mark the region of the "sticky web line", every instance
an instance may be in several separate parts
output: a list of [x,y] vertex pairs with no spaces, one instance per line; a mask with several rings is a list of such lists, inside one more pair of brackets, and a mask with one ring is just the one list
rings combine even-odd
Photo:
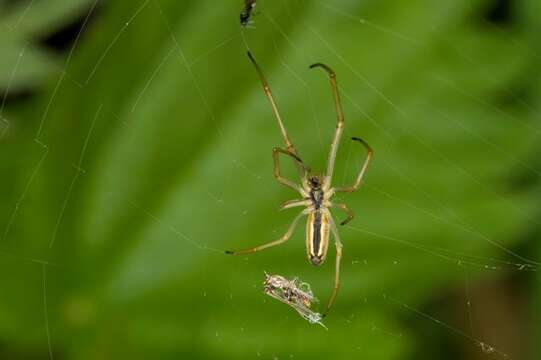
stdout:
[[231,36],[220,42],[216,45],[212,47],[207,51],[200,55],[195,57],[194,59],[189,62],[189,66],[192,67],[208,57],[221,48],[227,45],[241,36],[242,36],[242,33],[238,32],[240,33],[236,33]]
[[3,114],[5,107],[8,94],[9,95],[11,87],[13,83],[14,79],[19,67],[24,55],[28,45],[26,42],[25,44],[20,52],[16,62],[10,74],[7,86],[4,93],[0,107],[0,119],[3,119]]
[[16,62],[13,68],[9,77],[8,83],[4,92],[1,103],[0,108],[0,141],[4,138],[9,130],[11,123],[4,117],[4,113],[6,102],[8,96],[16,74],[25,52],[28,44],[25,44],[20,52]]
[[[509,270],[539,272],[539,267],[529,264],[519,263],[493,258],[461,253],[453,250],[433,246],[429,246],[423,243],[405,240],[397,237],[363,229],[357,226],[347,225],[348,228],[356,232],[368,235],[393,242],[399,243],[442,259],[463,268],[470,267],[481,270]],[[469,259],[484,261],[484,263],[470,260]],[[494,266],[490,263],[499,264]]]
[[[415,182],[408,177],[401,171],[392,165],[384,158],[380,157],[378,161],[382,163],[393,172],[397,174],[401,179],[435,205],[446,212],[450,216],[456,217],[452,210],[445,205],[430,194]],[[359,113],[362,117],[367,119],[386,136],[390,140],[391,144],[396,141],[396,137],[391,134],[387,129],[380,124],[376,122],[374,118],[364,111],[358,104],[354,102],[351,96],[341,87],[339,87],[341,92],[344,97]],[[454,166],[458,166],[451,162],[442,154],[420,140],[414,135],[413,137],[424,146],[441,157],[447,162]],[[389,150],[392,146],[385,144],[386,150]],[[406,134],[410,135],[409,131],[402,129]],[[351,152],[351,143],[349,148]],[[346,167],[346,171],[350,168]],[[484,187],[480,182],[478,183]],[[349,152],[348,154],[348,160],[349,158]],[[344,180],[345,182],[345,175]]]
[[484,235],[477,231],[471,229],[463,225],[453,222],[426,210],[419,207],[393,195],[375,187],[367,184],[365,184],[366,187],[384,196],[397,201],[409,207],[410,208],[425,214],[441,222],[461,230],[465,232],[475,236],[491,244],[508,254],[522,261],[539,266],[541,263],[524,257],[518,254],[507,248],[500,243]]
[[378,31],[392,36],[400,40],[405,41],[413,45],[418,46],[424,46],[425,44],[419,40],[389,28],[374,23],[364,18],[358,17],[350,14],[321,0],[317,0],[316,3],[319,3],[323,7],[337,14],[354,21],[372,28]]
[[81,174],[85,174],[85,170],[82,168],[84,159],[91,136],[94,129],[95,124],[100,115],[103,105],[100,105],[95,115],[83,144],[77,165],[75,167],[76,172],[71,182],[66,195],[56,222],[51,240],[49,243],[49,248],[52,248],[56,240],[60,226],[76,183]]
[[39,125],[35,138],[40,139],[44,124],[48,116],[51,107],[57,94],[57,93],[67,74],[67,68],[71,62],[74,52],[80,40],[81,35],[86,28],[89,20],[93,13],[97,5],[100,0],[95,0],[88,12],[76,36],[73,44],[70,49],[62,70],[49,100],[47,104]]
[[[164,24],[172,39],[180,57],[182,63],[188,72],[194,86],[208,114],[213,121],[212,122],[214,125],[216,122],[216,118],[214,113],[209,103],[204,95],[191,66],[184,53],[177,38],[172,30],[171,26],[168,21],[164,14],[161,6],[158,1],[154,0],[154,2],[157,6],[161,17]],[[219,134],[222,135],[221,130],[222,129],[216,128]]]
[[447,86],[451,89],[462,95],[466,98],[483,106],[490,109],[511,120],[533,131],[537,134],[541,134],[541,130],[528,122],[510,114],[509,113],[482,99],[476,97],[462,88],[458,86],[453,82],[449,79],[435,73],[432,78]]
[[507,157],[520,166],[526,170],[541,177],[541,172],[533,167],[533,166],[525,162],[511,153],[507,151],[505,151],[502,147],[490,140],[486,137],[472,130],[467,128],[463,123],[438,109],[435,109],[436,112],[440,114],[444,118],[454,122],[458,126],[466,132],[470,133],[476,137],[482,142],[495,150],[501,154]]
[[[289,65],[287,63],[280,53],[278,46],[274,36],[272,37],[273,41],[275,50],[281,64],[301,85],[305,88],[309,98],[310,102],[310,106],[312,113],[312,117],[316,125],[318,140],[321,147],[324,144],[321,127],[320,120],[316,113],[314,95],[312,90],[306,81]],[[271,16],[265,14],[265,16],[269,21],[274,22]],[[284,33],[281,34],[287,38],[287,35]],[[277,28],[281,31],[279,27]],[[317,61],[313,61],[314,63]]]
[[98,59],[87,77],[87,79],[83,82],[82,87],[86,86],[90,82],[105,59],[111,50],[116,44],[128,27],[147,6],[151,0],[145,0],[136,10],[116,34],[115,36],[107,46],[104,51]]
[[12,27],[10,27],[8,26],[9,31],[12,32],[18,28],[18,27],[23,21],[29,11],[33,5],[35,1],[36,0],[30,0],[30,2],[26,5],[21,14],[17,19],[14,26]]
[[200,250],[206,250],[216,252],[221,254],[225,251],[204,245],[202,245],[185,234],[183,233],[175,227],[169,224],[152,213],[142,207],[136,203],[130,200],[130,204],[137,209],[152,219],[160,224],[165,228],[166,228],[173,233],[178,237],[186,241],[191,244],[195,247]]
[[416,308],[413,307],[390,296],[386,294],[381,294],[384,299],[409,311],[427,319],[439,325],[464,338],[472,342],[480,348],[483,352],[488,353],[494,353],[499,355],[504,358],[508,359],[509,358],[508,354],[485,342],[469,334],[464,331],[452,326],[445,322]]
[[158,65],[148,80],[145,84],[143,88],[138,95],[134,104],[132,107],[131,112],[134,113],[139,103],[152,82],[169,59],[170,57],[176,49],[174,45]]

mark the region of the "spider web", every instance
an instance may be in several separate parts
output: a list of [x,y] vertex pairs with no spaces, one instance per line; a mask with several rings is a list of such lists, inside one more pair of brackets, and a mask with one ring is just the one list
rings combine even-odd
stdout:
[[[276,331],[287,330],[300,341],[331,340],[343,353],[375,358],[404,358],[431,346],[418,330],[429,329],[461,347],[461,340],[479,352],[502,358],[519,358],[515,349],[503,340],[476,329],[475,314],[489,308],[486,297],[471,294],[486,277],[528,279],[539,270],[539,258],[513,246],[509,240],[538,225],[535,203],[521,196],[508,196],[490,178],[501,173],[504,163],[519,172],[538,178],[538,166],[498,134],[507,130],[504,120],[512,122],[517,129],[509,137],[524,135],[530,143],[539,137],[540,128],[528,119],[539,117],[536,107],[485,73],[484,60],[446,39],[427,23],[431,37],[417,29],[401,30],[408,22],[396,20],[387,25],[357,16],[351,3],[258,1],[255,29],[231,29],[190,41],[184,32],[224,16],[223,10],[208,0],[185,6],[195,17],[177,22],[179,6],[156,0],[138,1],[118,19],[93,55],[71,67],[82,45],[80,37],[92,31],[87,25],[100,2],[93,2],[54,84],[49,90],[32,132],[23,132],[26,169],[4,219],[2,250],[6,269],[18,270],[41,305],[42,312],[30,311],[19,326],[43,325],[29,336],[31,343],[46,344],[42,353],[54,359],[69,351],[70,329],[77,335],[94,324],[98,332],[108,328],[114,320],[125,321],[129,334],[119,336],[134,351],[154,337],[169,334],[157,348],[185,352],[194,341],[182,333],[192,333],[209,349],[195,348],[193,353],[246,354],[262,358],[294,358],[314,354],[275,336]],[[333,259],[332,246],[327,264],[317,271],[307,266],[301,249],[302,225],[286,246],[250,257],[224,258],[223,249],[256,245],[280,237],[294,216],[290,211],[276,215],[276,206],[292,194],[274,184],[270,150],[280,142],[279,133],[255,73],[244,55],[246,48],[253,51],[268,78],[293,141],[307,163],[322,169],[335,120],[326,76],[306,69],[307,65],[321,60],[336,69],[347,119],[336,178],[344,184],[353,179],[363,153],[346,139],[359,134],[376,149],[376,159],[363,188],[356,194],[341,198],[359,215],[353,223],[340,231],[345,247],[341,293],[328,321],[329,335],[302,322],[293,312],[260,295],[264,269],[310,282],[322,302],[330,292]],[[430,51],[435,39],[453,49],[464,64],[479,70],[485,87],[501,90],[518,101],[518,116],[486,100],[434,68],[430,80],[456,96],[450,109],[430,99],[404,97],[387,85],[394,75],[404,82],[412,78],[401,74],[370,75],[370,61],[363,68],[347,42],[327,31],[330,25],[349,29],[355,36],[375,36],[384,49],[396,44],[404,53]],[[149,22],[165,41],[145,73],[137,75],[131,95],[112,99],[96,96],[87,104],[79,100],[122,77],[114,61]],[[456,181],[497,205],[461,207],[451,196],[416,174],[415,161],[437,161],[459,174]],[[420,126],[416,117],[428,114],[444,121],[457,138],[476,139],[478,151],[489,151],[495,162],[480,171],[448,151],[435,128]],[[453,290],[464,306],[454,318],[428,305]],[[498,119],[492,132],[455,114],[463,106],[484,117],[487,113]],[[7,115],[9,86],[5,90],[0,113],[0,140],[10,137],[17,122]],[[81,111],[81,115],[66,154],[60,141],[71,128],[58,123],[55,118]],[[96,344],[105,344],[105,353],[114,354],[117,347],[95,334],[83,343],[81,353],[92,358]],[[481,212],[509,212],[509,223],[498,224],[498,232],[479,218]],[[182,113],[163,115],[178,102],[199,104],[187,120]],[[43,224],[33,224],[44,233],[22,230],[34,212],[45,212]],[[219,101],[224,88],[246,77],[239,88],[226,89],[243,105]],[[405,214],[425,225],[414,231],[400,219]],[[225,69],[222,62],[236,52],[239,69]],[[171,145],[177,132],[186,131],[185,144]],[[56,198],[43,198],[38,195],[50,186],[56,189]],[[23,291],[11,281],[6,282],[13,299]],[[14,77],[25,57],[25,46],[11,71]],[[335,353],[334,348],[318,348],[318,357]],[[409,148],[406,165],[396,154]],[[240,11],[238,2],[231,1],[231,15]],[[22,22],[34,5],[32,0],[18,22]],[[416,70],[425,70],[430,65],[411,62]],[[154,162],[165,162],[164,170],[149,167]],[[155,137],[162,137],[166,146],[156,145]],[[100,312],[111,314],[110,320],[101,320]],[[153,334],[140,331],[141,327],[152,328]],[[159,314],[163,305],[169,316]],[[365,48],[377,55],[378,48]]]

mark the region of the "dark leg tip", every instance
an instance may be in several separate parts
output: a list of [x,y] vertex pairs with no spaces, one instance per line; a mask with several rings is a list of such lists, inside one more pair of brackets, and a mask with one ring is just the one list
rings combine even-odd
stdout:
[[334,72],[331,68],[326,65],[322,63],[317,63],[310,65],[310,69],[317,67],[320,67],[327,72],[330,76],[334,78],[336,76]]
[[226,249],[225,254],[231,255],[235,253],[234,252],[229,250],[227,250]]
[[325,313],[321,315],[321,319],[322,319],[326,318],[327,314]]

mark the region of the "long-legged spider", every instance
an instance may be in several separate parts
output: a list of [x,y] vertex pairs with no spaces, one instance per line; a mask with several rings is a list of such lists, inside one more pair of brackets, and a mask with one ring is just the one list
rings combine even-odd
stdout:
[[[332,187],[331,185],[336,156],[344,126],[344,119],[339,92],[334,71],[326,65],[321,63],[312,64],[310,68],[320,67],[328,73],[332,89],[337,115],[337,124],[329,152],[326,172],[322,175],[312,173],[310,169],[303,163],[290,139],[284,126],[271,90],[261,69],[249,51],[248,56],[255,67],[261,80],[265,94],[271,105],[274,115],[277,120],[287,149],[275,147],[273,151],[274,167],[274,176],[278,182],[297,191],[303,198],[287,201],[279,209],[286,209],[301,206],[306,207],[293,221],[285,234],[279,239],[256,247],[235,251],[226,251],[227,254],[243,254],[252,253],[281,244],[289,240],[302,216],[307,215],[306,246],[308,258],[311,264],[318,266],[322,264],[327,254],[329,239],[329,235],[331,231],[335,239],[336,253],[335,274],[333,291],[327,305],[325,314],[330,310],[338,293],[340,282],[340,265],[342,253],[342,246],[336,225],[329,209],[336,208],[343,210],[348,217],[339,224],[344,225],[353,219],[354,213],[344,204],[340,203],[334,204],[331,200],[335,193],[344,192],[354,192],[359,188],[364,175],[373,155],[373,151],[367,143],[359,138],[353,136],[352,140],[360,142],[367,149],[367,155],[353,185],[345,187]],[[281,176],[279,158],[280,153],[288,156],[294,159],[301,177],[301,184],[299,185]]]

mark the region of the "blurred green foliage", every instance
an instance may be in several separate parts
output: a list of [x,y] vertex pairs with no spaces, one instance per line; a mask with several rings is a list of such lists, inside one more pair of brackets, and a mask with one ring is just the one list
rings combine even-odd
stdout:
[[[184,1],[166,0],[101,2],[57,0],[9,8],[0,17],[0,86],[11,91],[37,89],[38,95],[27,102],[10,102],[1,115],[10,126],[0,143],[0,236],[0,351],[7,358],[45,358],[48,353],[46,319],[55,359],[165,359],[192,358],[399,359],[437,354],[437,332],[475,348],[476,343],[407,308],[418,309],[468,282],[511,274],[526,278],[531,260],[540,259],[539,246],[532,246],[539,216],[540,52],[540,12],[534,0],[513,3],[511,18],[500,24],[485,16],[492,1],[259,1],[254,27],[240,32],[238,21],[242,1]],[[296,211],[277,212],[278,204],[296,195],[273,180],[271,149],[282,141],[256,74],[245,55],[247,43],[267,75],[290,134],[306,163],[322,170],[336,120],[328,80],[322,72],[308,70],[308,65],[319,60],[337,71],[346,117],[346,132],[338,157],[336,183],[351,183],[364,153],[347,138],[361,135],[375,150],[375,159],[360,192],[339,197],[358,215],[351,225],[340,229],[344,248],[342,288],[333,311],[325,322],[330,331],[308,324],[286,307],[263,296],[260,289],[264,271],[298,277],[310,283],[323,304],[331,291],[334,253],[321,268],[311,267],[305,259],[303,225],[288,244],[248,257],[226,257],[221,251],[257,245],[282,235]],[[73,52],[53,53],[38,41],[78,18],[85,19],[90,7],[94,10]],[[434,331],[433,338],[412,324],[412,319]],[[47,300],[47,320],[44,315],[44,288]]]
[[4,89],[8,88],[12,91],[18,91],[38,85],[56,72],[62,71],[62,61],[52,52],[37,44],[39,40],[45,38],[74,21],[90,4],[92,0],[73,0],[69,1],[63,0],[35,1],[17,1],[13,2],[2,0],[0,4],[0,41],[2,53],[0,60],[0,86]]

